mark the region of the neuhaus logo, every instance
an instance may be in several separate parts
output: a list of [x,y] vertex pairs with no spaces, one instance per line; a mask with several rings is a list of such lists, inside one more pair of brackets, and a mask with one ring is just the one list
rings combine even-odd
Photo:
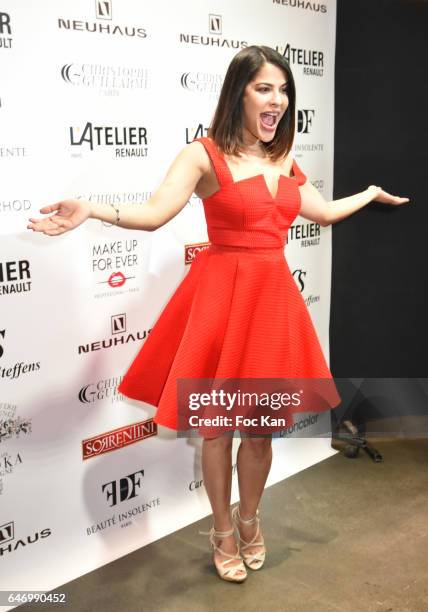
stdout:
[[80,147],[86,146],[91,152],[95,148],[103,147],[101,148],[112,147],[114,156],[118,158],[123,157],[146,157],[148,152],[148,143],[147,128],[140,126],[127,127],[99,126],[94,125],[88,121],[83,128],[77,127],[69,127],[70,145]]
[[17,260],[13,261],[0,262],[0,296],[9,294],[13,294],[27,292],[31,290],[31,283],[30,262],[27,260]]
[[116,315],[112,316],[111,321],[111,331],[112,335],[122,333],[126,331],[126,314],[119,314],[121,315]]
[[193,262],[194,259],[200,252],[208,249],[211,243],[209,242],[202,242],[193,244],[185,245],[185,264],[189,264]]
[[218,34],[216,35],[222,34],[222,19],[221,15],[217,15],[211,14],[209,16],[209,33],[212,34]]
[[122,345],[139,340],[144,340],[148,335],[151,329],[142,332],[138,331],[137,333],[128,333],[126,325],[126,313],[119,314],[111,316],[111,333],[113,337],[83,345],[79,345],[78,350],[78,355],[83,354],[120,345]]
[[12,553],[17,550],[40,541],[50,536],[52,532],[49,527],[33,533],[15,541],[15,530],[14,521],[0,525],[0,557],[8,553]]
[[217,47],[238,49],[247,47],[248,43],[245,41],[240,41],[235,39],[223,38],[221,36],[223,28],[221,15],[209,14],[208,17],[208,35],[192,33],[179,33],[179,43],[181,43]]
[[10,49],[12,46],[12,35],[11,22],[10,15],[4,12],[0,12],[0,49]]
[[0,526],[0,545],[2,545],[14,539],[14,522],[9,522],[11,523],[7,523]]
[[[147,38],[147,32],[145,28],[134,25],[113,24],[113,5],[111,0],[95,0],[95,18],[99,21],[88,21],[63,18],[58,18],[57,24],[59,29],[64,31],[85,32],[92,34],[96,34],[119,37],[126,37],[139,39],[143,39]],[[115,6],[119,7],[121,3],[117,2]],[[92,1],[89,5],[93,6]]]
[[286,6],[310,11],[324,14],[327,13],[327,5],[316,2],[312,2],[307,0],[272,0],[274,4]]
[[141,67],[115,66],[100,64],[82,63],[72,63],[63,65],[60,72],[63,80],[68,84],[78,87],[120,90],[136,90],[147,89],[148,85],[148,69]]
[[152,436],[157,435],[157,424],[151,419],[139,422],[107,432],[82,441],[82,459],[85,460],[109,452],[111,452],[138,442]]
[[310,76],[323,76],[324,64],[324,52],[317,50],[311,50],[302,48],[292,47],[289,43],[284,46],[276,45],[276,50],[292,65],[302,66],[302,74]]
[[103,19],[112,20],[112,0],[96,0],[96,17],[99,19]]
[[119,503],[135,498],[138,494],[136,491],[140,489],[142,482],[142,477],[144,477],[144,470],[142,469],[129,475],[102,485],[101,489],[110,505],[111,508]]

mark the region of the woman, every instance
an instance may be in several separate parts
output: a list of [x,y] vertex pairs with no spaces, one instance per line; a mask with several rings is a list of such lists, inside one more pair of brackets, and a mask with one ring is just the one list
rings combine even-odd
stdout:
[[[290,155],[295,129],[295,85],[289,65],[281,55],[267,47],[252,46],[240,51],[233,59],[228,69],[208,137],[194,141],[179,153],[159,188],[144,206],[123,205],[119,207],[69,200],[42,208],[41,213],[54,213],[42,219],[31,219],[28,228],[52,236],[71,230],[90,217],[131,229],[154,230],[169,222],[185,205],[194,191],[203,201],[211,247],[197,255],[187,275],[161,314],[152,331],[124,378],[119,389],[123,394],[159,406],[154,421],[177,430],[176,378],[283,377],[331,378],[307,310],[286,264],[284,247],[287,230],[297,215],[326,226],[347,217],[374,200],[394,205],[406,203],[409,199],[391,195],[374,185],[355,195],[328,203],[310,183]],[[230,514],[232,436],[204,435],[202,462],[204,481],[213,511],[214,526],[209,533],[218,575],[225,580],[241,582],[247,577],[246,567],[260,570],[266,557],[257,510],[270,468],[272,455],[271,436],[242,436],[237,458],[240,504]],[[322,409],[331,408],[338,403],[337,398]],[[235,539],[233,525],[238,529],[238,545]]]

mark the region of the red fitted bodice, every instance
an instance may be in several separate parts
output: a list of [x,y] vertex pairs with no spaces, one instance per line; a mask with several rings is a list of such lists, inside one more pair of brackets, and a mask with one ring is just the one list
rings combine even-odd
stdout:
[[294,160],[292,166],[293,176],[280,175],[277,192],[274,198],[270,193],[263,174],[249,177],[235,182],[224,157],[210,138],[196,139],[203,144],[211,159],[220,187],[218,191],[203,200],[209,240],[213,244],[256,248],[261,247],[284,247],[288,229],[298,214],[301,204],[299,185],[305,184],[306,178]]

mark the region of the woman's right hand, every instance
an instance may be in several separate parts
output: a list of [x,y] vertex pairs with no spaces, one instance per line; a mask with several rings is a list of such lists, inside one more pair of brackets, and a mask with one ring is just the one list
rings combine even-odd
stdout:
[[35,231],[41,232],[49,236],[60,235],[75,228],[89,218],[90,214],[90,207],[89,203],[78,199],[68,199],[55,204],[46,206],[40,209],[42,214],[55,213],[51,216],[39,219],[33,218],[29,219],[30,223],[26,228]]

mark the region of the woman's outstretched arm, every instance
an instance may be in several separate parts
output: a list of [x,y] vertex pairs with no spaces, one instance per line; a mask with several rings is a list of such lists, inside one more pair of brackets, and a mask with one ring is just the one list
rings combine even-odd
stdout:
[[300,191],[302,204],[301,209],[299,214],[303,217],[316,222],[323,226],[327,226],[345,218],[362,208],[372,201],[376,201],[393,205],[398,205],[408,203],[410,199],[392,195],[386,192],[380,187],[371,185],[366,190],[348,197],[327,202],[316,188],[307,180],[299,189]]
[[[153,231],[166,223],[179,213],[181,209],[185,206],[207,168],[207,157],[200,143],[195,142],[188,145],[180,152],[172,164],[159,188],[155,192],[145,203],[139,206],[132,204],[119,204],[119,214],[120,220],[117,225],[123,228]],[[50,235],[58,235],[75,228],[89,218],[116,224],[117,218],[116,210],[110,205],[91,203],[78,199],[71,199],[43,207],[40,212],[44,214],[55,213],[50,216],[38,219],[32,217],[27,228]]]

